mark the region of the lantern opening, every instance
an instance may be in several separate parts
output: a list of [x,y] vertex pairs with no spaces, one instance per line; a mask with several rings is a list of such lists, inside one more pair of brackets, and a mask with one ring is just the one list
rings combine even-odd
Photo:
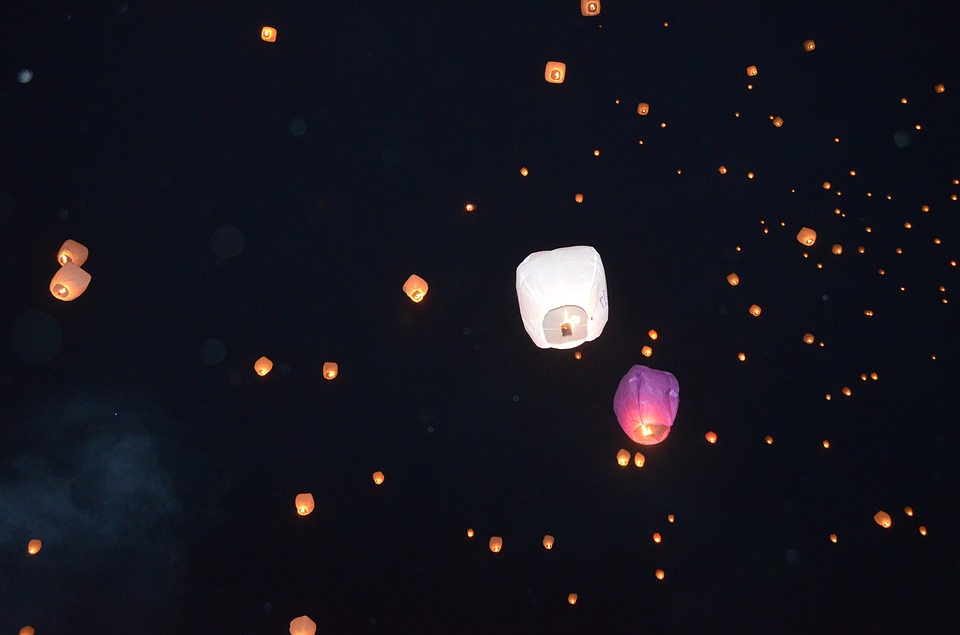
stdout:
[[548,343],[552,344],[563,343],[568,343],[570,338],[578,337],[582,339],[587,335],[582,330],[578,331],[578,327],[587,321],[587,313],[579,306],[566,305],[553,309],[545,315],[542,323],[544,335]]

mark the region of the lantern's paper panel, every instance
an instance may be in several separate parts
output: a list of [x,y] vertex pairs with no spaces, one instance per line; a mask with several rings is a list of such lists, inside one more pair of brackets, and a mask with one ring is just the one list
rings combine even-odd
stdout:
[[52,295],[56,298],[63,301],[72,301],[79,297],[83,294],[92,279],[91,275],[76,264],[72,262],[67,262],[58,270],[51,280],[49,288]]
[[530,254],[517,268],[516,283],[520,311],[524,327],[535,344],[541,348],[569,349],[599,337],[608,319],[608,302],[604,268],[598,252],[590,246],[575,246]]
[[666,438],[673,424],[679,405],[679,384],[674,374],[635,364],[621,380],[614,397],[614,410],[621,427],[634,442],[644,445],[652,445],[660,442]]

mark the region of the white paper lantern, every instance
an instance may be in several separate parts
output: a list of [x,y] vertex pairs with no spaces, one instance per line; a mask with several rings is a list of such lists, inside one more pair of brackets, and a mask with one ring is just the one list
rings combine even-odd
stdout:
[[520,311],[524,326],[534,343],[541,348],[569,349],[599,337],[608,319],[608,302],[604,269],[598,252],[591,246],[575,246],[530,254],[517,268],[516,284]]

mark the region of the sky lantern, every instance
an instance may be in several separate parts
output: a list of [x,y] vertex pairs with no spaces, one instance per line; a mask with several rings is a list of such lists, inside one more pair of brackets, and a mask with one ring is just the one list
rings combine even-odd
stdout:
[[543,537],[542,541],[543,547],[547,550],[552,550],[554,543],[554,537],[548,534]]
[[657,340],[658,338],[658,333],[656,330],[652,329],[648,331],[648,337],[652,340]]
[[565,79],[566,67],[565,63],[554,61],[548,61],[545,68],[544,75],[546,82],[557,84],[563,83]]
[[842,253],[842,245],[838,244],[834,244],[831,249],[832,253],[835,255],[841,255]]
[[577,193],[574,198],[576,203],[582,203],[584,199],[583,194],[581,193]]
[[945,85],[941,83],[942,84],[937,84],[934,88],[935,92],[939,94],[940,93],[944,93],[945,91]]
[[56,273],[51,280],[49,288],[52,295],[56,298],[63,301],[71,301],[82,295],[88,286],[91,280],[91,275],[84,270],[78,265],[72,262],[66,262]]
[[918,527],[919,532],[922,536],[926,536],[927,534],[927,528],[922,525]]
[[307,616],[303,615],[291,621],[289,631],[291,635],[315,635],[317,628],[316,623]]
[[634,461],[635,465],[639,468],[643,467],[645,463],[645,456],[640,452],[636,452],[634,456]]
[[807,344],[811,344],[812,345],[814,343],[815,339],[814,335],[811,333],[805,333],[803,337],[803,341]]
[[473,203],[467,203],[464,207],[465,211],[470,212],[471,212],[475,211],[476,207]]
[[413,302],[417,303],[421,302],[428,290],[428,286],[427,282],[417,275],[412,273],[403,285],[403,291]]
[[731,286],[737,286],[740,281],[739,276],[735,273],[730,273],[726,279]]
[[474,530],[472,528],[468,528],[466,534],[468,538],[473,538],[475,534]]
[[749,313],[755,317],[760,315],[762,310],[760,306],[756,304],[754,304],[749,307]]
[[746,74],[749,76],[754,77],[752,76],[757,76],[758,72],[757,66],[753,65],[746,67]]
[[575,605],[578,599],[578,595],[575,593],[570,593],[568,596],[567,600],[570,605]]
[[20,629],[19,634],[20,635],[35,635],[35,629],[31,626],[27,625]]
[[668,514],[667,517],[667,521],[670,523],[674,523],[675,519],[675,516],[672,514]]
[[645,357],[649,357],[653,354],[653,349],[648,345],[644,345],[641,350],[641,354]]
[[717,441],[718,437],[716,433],[712,431],[710,431],[705,434],[705,438],[709,444],[715,444]]
[[804,50],[808,52],[815,50],[816,46],[814,40],[810,39],[807,39],[803,44]]
[[569,349],[600,336],[608,318],[608,305],[605,275],[601,257],[592,246],[574,246],[532,253],[521,262],[516,271],[516,284],[519,306],[524,328],[535,344],[541,348]]
[[501,537],[497,536],[492,536],[489,540],[489,548],[492,552],[497,553],[501,552],[503,542]]
[[657,569],[655,572],[655,577],[659,580],[663,580],[665,577],[665,573],[663,569]]
[[314,499],[311,493],[299,493],[294,500],[298,515],[305,516],[310,514],[314,510],[315,504]]
[[833,534],[830,534],[829,538],[832,543],[837,543],[837,536],[835,533],[831,533]]
[[769,445],[772,445],[773,443],[773,437],[770,435],[768,435],[764,437],[765,442]]
[[652,536],[653,540],[656,544],[660,544],[662,540],[661,534],[659,532],[655,532]]
[[384,475],[382,471],[377,471],[373,473],[372,478],[376,485],[381,485],[385,479]]
[[528,176],[529,172],[528,168],[524,167],[521,167],[520,172],[521,175],[525,177]]
[[880,510],[874,515],[874,519],[876,523],[882,527],[887,528],[891,527],[892,521],[890,515],[884,511]]
[[257,374],[261,376],[265,376],[267,374],[271,371],[273,366],[273,362],[268,358],[263,356],[257,360],[254,365],[254,369]]
[[814,244],[816,240],[816,232],[811,229],[806,227],[802,227],[795,238],[803,245],[810,246]]
[[648,115],[650,110],[648,103],[644,102],[640,102],[638,105],[637,111],[639,115],[644,116]]
[[675,376],[668,372],[654,369],[640,365],[634,365],[621,380],[615,393],[613,407],[621,427],[634,442],[644,445],[651,445],[659,443],[667,437],[675,419],[679,404],[679,385]]
[[772,118],[772,122],[775,127],[782,127],[784,121],[783,121],[782,117],[778,116]]
[[263,26],[261,30],[261,38],[263,41],[271,43],[276,41],[277,33],[276,29],[272,27],[268,26]]
[[580,9],[583,16],[589,17],[599,15],[601,8],[601,4],[600,0],[581,0],[580,5]]
[[324,378],[328,380],[334,380],[338,375],[338,364],[335,362],[324,362],[322,369],[322,373]]
[[82,266],[88,258],[89,252],[87,247],[73,240],[68,239],[62,245],[58,253],[58,263],[62,266],[72,262],[78,266]]
[[746,360],[746,356],[745,353],[741,352],[738,352],[737,357],[739,361],[743,362]]
[[617,454],[617,461],[620,466],[627,466],[629,462],[630,458],[630,453],[628,450],[621,448]]
[[38,553],[42,547],[42,541],[39,539],[31,539],[28,543],[27,550],[29,554],[34,555]]

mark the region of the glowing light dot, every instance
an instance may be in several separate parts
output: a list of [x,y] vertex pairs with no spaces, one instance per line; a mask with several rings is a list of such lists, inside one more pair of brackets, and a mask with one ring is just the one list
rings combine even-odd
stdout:
[[595,149],[593,152],[593,155],[597,157],[601,156],[600,155],[600,151],[599,149]]
[[474,204],[470,203],[465,204],[465,211],[469,212],[473,212],[476,208]]
[[741,352],[737,355],[739,361],[744,362],[746,358],[746,357],[745,353]]
[[822,444],[825,449],[827,449],[830,447],[830,443],[829,440],[825,440],[827,439],[823,440]]
[[658,580],[662,580],[665,578],[665,574],[664,570],[660,569],[655,570],[655,575]]
[[668,522],[670,523],[674,523],[675,519],[674,515],[672,514],[668,514],[667,519]]
[[652,537],[653,537],[653,541],[657,544],[661,544],[661,537],[660,533],[656,532],[655,532]]
[[747,173],[747,178],[750,179],[754,179],[755,175],[753,171]]
[[749,307],[749,312],[752,316],[756,316],[755,317],[760,315],[762,310],[760,306],[756,304],[754,304]]
[[837,543],[837,535],[835,534],[830,534],[829,538],[832,543]]
[[923,213],[927,213],[931,210],[930,209],[929,205],[922,205],[921,208],[921,210]]
[[658,333],[656,330],[652,329],[648,332],[648,337],[652,340],[657,340],[658,338]]
[[773,437],[769,435],[766,435],[764,439],[766,443],[766,444],[771,445],[773,444]]
[[475,534],[473,529],[472,528],[468,528],[466,532],[467,537],[469,538],[473,538]]
[[918,527],[919,532],[922,536],[926,536],[927,534],[927,528],[922,525]]
[[582,355],[581,351],[576,351],[574,354],[575,359],[579,360],[582,359]]
[[912,507],[908,506],[904,507],[904,513],[908,516],[913,516],[913,511]]
[[643,356],[647,357],[651,357],[653,351],[651,347],[647,345],[646,345],[642,347],[641,352]]
[[717,442],[717,438],[718,438],[716,433],[712,431],[709,431],[709,432],[705,434],[705,438],[709,444],[714,444]]
[[520,172],[521,175],[525,177],[528,176],[529,172],[528,168],[524,167],[521,167]]
[[575,605],[578,599],[578,595],[575,593],[570,593],[567,598],[568,603],[571,605]]
[[718,169],[718,172],[722,175],[727,173],[727,169],[725,166],[721,165]]
[[844,387],[841,391],[843,395],[847,396],[851,396],[852,392],[850,388],[848,387]]
[[832,400],[832,398],[831,394],[827,393],[825,396],[825,399],[828,401]]
[[772,118],[772,122],[775,127],[782,127],[783,123],[783,118],[779,116]]
[[574,198],[575,202],[578,203],[582,203],[584,199],[583,194],[581,193],[577,193]]
[[810,333],[805,333],[803,337],[803,341],[807,344],[813,344],[815,340],[814,334]]

